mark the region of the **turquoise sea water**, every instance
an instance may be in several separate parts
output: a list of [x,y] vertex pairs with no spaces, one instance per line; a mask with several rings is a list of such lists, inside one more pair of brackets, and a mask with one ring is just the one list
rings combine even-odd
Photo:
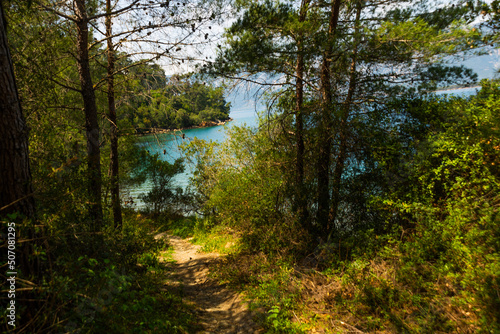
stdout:
[[443,90],[436,92],[436,94],[441,95],[445,94],[466,97],[477,94],[477,93],[480,88],[478,85],[477,87],[463,88],[453,89],[447,90]]
[[[225,137],[225,129],[232,126],[246,124],[250,126],[257,126],[257,113],[264,110],[264,106],[253,99],[246,99],[235,94],[229,98],[232,104],[230,116],[233,120],[225,125],[211,127],[190,129],[181,131],[176,131],[172,133],[153,135],[141,137],[140,142],[143,147],[147,149],[153,154],[158,153],[165,160],[171,162],[178,158],[182,157],[182,152],[179,148],[179,145],[195,138],[222,142]],[[140,194],[147,193],[151,185],[145,182],[142,186],[133,188],[123,189],[124,197],[132,197],[136,208],[140,208],[144,206],[143,202],[139,198]],[[174,180],[177,185],[185,189],[188,185],[194,166],[186,164],[184,173],[176,176]],[[467,96],[473,95],[477,93],[477,87],[472,88],[456,89],[437,92],[439,95],[446,94],[452,95]],[[185,139],[181,138],[184,133]]]
[[[263,106],[252,99],[245,99],[241,97],[234,97],[230,99],[232,106],[230,116],[233,120],[227,123],[223,126],[216,126],[210,127],[189,129],[170,133],[144,136],[139,139],[141,145],[151,153],[154,154],[158,153],[165,161],[173,162],[178,158],[183,156],[182,151],[179,147],[180,144],[186,143],[195,138],[210,141],[210,140],[222,142],[225,137],[225,132],[226,128],[236,125],[240,125],[257,126],[257,112],[263,111]],[[144,206],[143,202],[138,197],[143,193],[147,193],[152,186],[147,182],[138,187],[128,188],[123,189],[122,192],[127,199],[132,198],[136,208],[140,208]],[[173,181],[179,186],[185,189],[187,186],[194,167],[187,163],[185,165],[185,172],[176,176]],[[181,136],[184,135],[184,140]]]

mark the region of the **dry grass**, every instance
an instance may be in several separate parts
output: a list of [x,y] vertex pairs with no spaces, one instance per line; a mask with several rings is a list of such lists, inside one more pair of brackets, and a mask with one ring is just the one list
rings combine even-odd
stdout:
[[252,253],[235,253],[220,259],[212,270],[213,274],[222,282],[246,291],[263,313],[267,314],[273,305],[287,306],[289,320],[307,333],[381,333],[385,334],[408,333],[476,333],[480,331],[480,303],[469,297],[455,277],[430,276],[434,269],[431,263],[426,262],[411,266],[403,262],[401,255],[394,251],[368,260],[346,261],[342,270],[327,274],[316,269],[320,261],[312,256],[293,267],[285,263],[291,263],[278,255],[271,257],[262,252]]
[[[310,332],[314,333],[430,333],[449,332],[464,333],[477,333],[479,329],[478,306],[471,303],[463,303],[458,287],[451,283],[449,279],[441,279],[432,285],[432,290],[423,295],[419,292],[413,292],[411,287],[398,281],[398,269],[397,262],[378,259],[371,261],[363,268],[336,276],[326,275],[311,269],[299,270],[295,272],[301,283],[300,312],[296,321],[307,323],[311,321]],[[314,320],[310,321],[312,315]]]

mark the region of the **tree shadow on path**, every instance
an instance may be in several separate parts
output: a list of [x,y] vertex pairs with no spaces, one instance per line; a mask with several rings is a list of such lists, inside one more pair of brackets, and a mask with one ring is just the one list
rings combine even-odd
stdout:
[[175,290],[188,302],[194,304],[198,316],[201,329],[195,333],[229,334],[244,333],[264,333],[263,329],[253,320],[254,316],[248,308],[247,303],[243,301],[239,293],[233,291],[209,278],[208,277],[210,263],[215,262],[219,255],[215,253],[198,253],[200,246],[193,245],[179,237],[167,235],[161,235],[156,237],[167,237],[174,248],[173,259],[177,262],[169,264],[172,268],[168,283],[170,289]]

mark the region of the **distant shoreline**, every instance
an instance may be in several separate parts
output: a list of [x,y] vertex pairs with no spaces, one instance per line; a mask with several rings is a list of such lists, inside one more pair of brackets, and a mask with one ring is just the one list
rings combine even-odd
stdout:
[[203,121],[200,125],[190,126],[192,127],[174,129],[154,128],[150,128],[149,130],[145,131],[137,132],[137,129],[136,132],[132,134],[134,135],[140,135],[138,136],[157,134],[165,134],[173,132],[181,131],[200,128],[205,128],[209,127],[225,125],[228,122],[233,121],[233,119],[229,117],[227,120],[223,121]]
[[434,92],[439,92],[453,90],[459,90],[468,89],[481,88],[481,86],[480,85],[477,85],[473,86],[459,87],[461,86],[454,87],[452,86],[444,88],[443,88],[433,91]]

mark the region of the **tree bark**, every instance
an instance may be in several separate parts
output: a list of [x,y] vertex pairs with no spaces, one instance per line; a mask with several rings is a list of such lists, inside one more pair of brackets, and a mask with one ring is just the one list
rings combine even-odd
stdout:
[[29,218],[35,218],[35,204],[32,185],[29,159],[28,128],[24,119],[16,85],[13,67],[7,40],[6,25],[2,5],[0,2],[0,217],[9,213],[18,212]]
[[319,150],[317,171],[318,175],[317,180],[318,207],[317,218],[318,227],[322,236],[329,228],[328,223],[328,219],[330,199],[330,191],[329,187],[330,183],[331,149],[332,143],[332,114],[333,107],[332,102],[331,69],[333,46],[338,22],[341,0],[334,0],[331,5],[327,47],[323,55],[320,80],[321,80],[321,92],[322,98],[321,115],[321,119],[319,127]]
[[[347,95],[342,107],[342,112],[340,122],[338,127],[339,135],[339,152],[337,156],[332,179],[332,201],[329,216],[330,225],[333,225],[338,215],[338,210],[340,202],[340,193],[342,177],[348,153],[349,127],[348,123],[353,97],[356,87],[357,82],[356,75],[357,56],[360,39],[359,41],[360,18],[362,7],[360,2],[358,2],[356,11],[354,39],[354,46],[349,75],[349,86]],[[331,236],[331,231],[329,231],[329,239]]]
[[[301,31],[297,38],[297,50],[296,75],[296,104],[295,108],[296,128],[296,197],[296,208],[301,225],[310,231],[311,227],[308,223],[308,214],[306,196],[304,188],[304,155],[305,147],[304,143],[303,114],[303,77],[304,67],[303,44],[303,34]],[[299,22],[304,22],[307,14],[307,8],[311,0],[302,0],[299,16]]]
[[115,57],[114,46],[112,40],[112,27],[111,6],[111,0],[106,0],[106,5],[107,15],[105,20],[107,43],[107,78],[108,90],[107,94],[108,100],[108,117],[111,124],[110,139],[111,151],[110,155],[111,171],[111,201],[115,228],[121,229],[122,223],[122,218],[120,198],[119,177],[118,137],[118,131],[114,89],[114,79]]
[[[24,217],[30,218],[33,224],[36,218],[36,211],[29,159],[29,143],[28,128],[24,119],[17,89],[12,61],[7,41],[6,22],[4,15],[2,1],[0,1],[0,218],[12,213],[20,213],[21,216],[13,219],[9,217],[9,221],[22,222]],[[35,277],[40,278],[41,273],[40,268],[39,258],[33,256],[33,252],[38,243],[37,241],[23,243],[17,246],[19,267],[24,278],[34,281]],[[35,241],[38,236],[32,224],[24,224],[23,228],[16,230],[16,237]],[[19,297],[27,300],[28,311],[25,315],[25,319],[32,319],[36,316],[35,312],[30,312],[31,308],[40,306],[36,301],[29,301],[34,296],[28,292],[21,292]]]
[[102,182],[100,158],[100,149],[99,140],[100,134],[96,101],[91,75],[88,48],[88,40],[89,36],[88,25],[88,19],[86,10],[85,0],[74,0],[75,8],[77,32],[77,59],[78,69],[81,87],[81,92],[84,104],[85,118],[85,122],[87,141],[89,191],[89,213],[92,219],[91,228],[94,231],[99,231],[102,226],[103,217],[102,210]]

